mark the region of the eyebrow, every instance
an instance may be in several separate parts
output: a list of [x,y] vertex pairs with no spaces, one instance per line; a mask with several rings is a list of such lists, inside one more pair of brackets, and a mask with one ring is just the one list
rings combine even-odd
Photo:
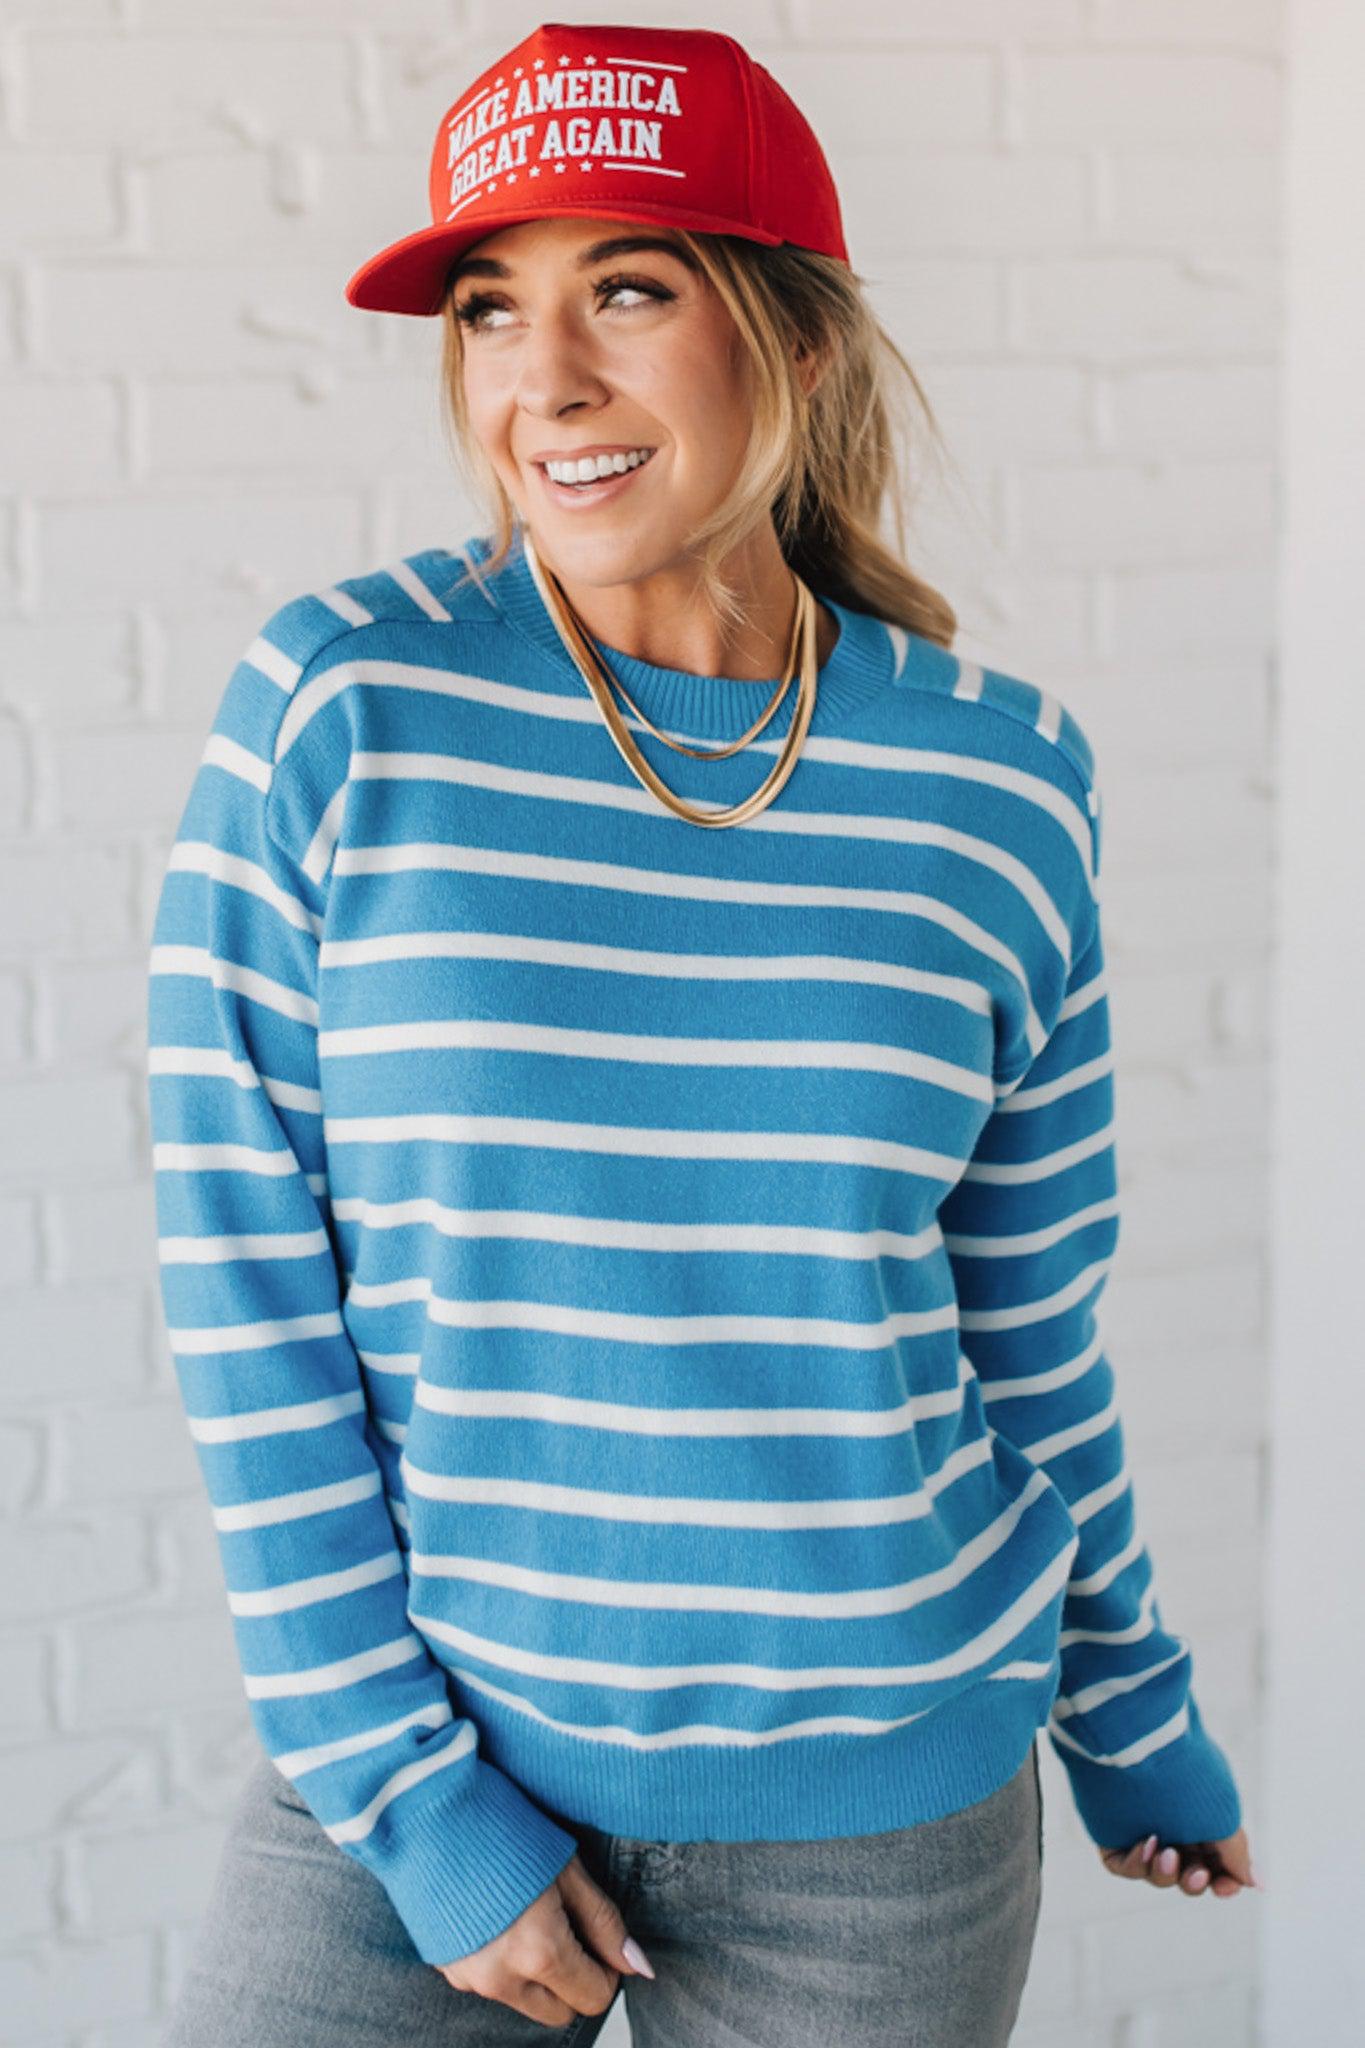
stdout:
[[[679,243],[665,237],[644,235],[622,235],[594,242],[582,251],[576,260],[576,268],[582,270],[602,261],[624,254],[654,251],[670,254],[697,275],[700,268],[692,254]],[[505,278],[514,274],[509,266],[489,257],[472,256],[457,263],[446,277],[447,291],[464,275]]]

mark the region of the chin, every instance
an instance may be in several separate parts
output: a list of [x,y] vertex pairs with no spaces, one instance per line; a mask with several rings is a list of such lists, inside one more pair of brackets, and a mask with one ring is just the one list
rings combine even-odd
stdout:
[[575,525],[572,513],[561,522],[548,522],[542,527],[530,526],[534,542],[548,561],[588,587],[604,587],[641,579],[675,560],[676,550],[651,545],[641,537],[604,528],[597,534],[564,530]]

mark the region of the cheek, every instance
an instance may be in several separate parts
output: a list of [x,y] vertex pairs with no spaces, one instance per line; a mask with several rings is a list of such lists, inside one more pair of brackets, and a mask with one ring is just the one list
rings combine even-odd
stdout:
[[466,378],[464,389],[466,415],[469,433],[495,468],[506,473],[515,467],[511,446],[514,408],[482,379]]
[[689,392],[692,412],[704,425],[707,438],[720,449],[730,450],[747,437],[751,415],[742,355],[721,335],[710,335],[705,346],[692,353],[681,374],[680,382]]
[[705,479],[708,491],[729,480],[748,440],[750,425],[749,415],[733,388],[717,383],[704,393],[701,403],[690,416],[686,444],[689,460],[697,475]]
[[647,363],[623,361],[612,377],[617,392],[634,402],[642,416],[655,418],[674,444],[675,458],[683,468],[703,476],[729,472],[749,433],[749,413],[741,377],[721,339],[704,335],[657,353]]
[[480,349],[476,346],[465,358],[461,378],[465,406],[470,422],[486,434],[495,431],[499,418],[507,413],[512,402],[509,373],[511,357],[505,350],[500,362],[498,350]]

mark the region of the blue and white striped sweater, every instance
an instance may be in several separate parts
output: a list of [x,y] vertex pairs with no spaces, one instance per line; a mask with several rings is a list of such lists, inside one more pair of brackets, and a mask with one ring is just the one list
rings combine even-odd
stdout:
[[[1118,1238],[1111,1040],[1097,884],[1101,808],[1087,737],[1055,697],[826,598],[840,625],[800,762],[775,804],[741,826],[708,833],[672,816],[631,775],[552,626],[520,550],[483,587],[469,570],[490,552],[480,537],[283,604],[233,669],[183,814],[159,901],[149,972],[149,1084],[164,1308],[180,1387],[212,1504],[251,1716],[264,1747],[337,1842],[377,1874],[425,1960],[449,1963],[502,1932],[570,1859],[573,1822],[669,1840],[814,1838],[898,1828],[976,1802],[1008,1779],[1045,1725],[1094,1840],[1221,1838],[1241,1823],[1229,1762],[1200,1723],[1188,1644],[1162,1624],[1095,1310]],[[612,670],[651,721],[706,749],[746,731],[772,687],[663,669],[606,648]],[[731,805],[763,779],[787,727],[794,691],[761,739],[725,761],[693,761],[627,720],[667,785],[694,801]]]

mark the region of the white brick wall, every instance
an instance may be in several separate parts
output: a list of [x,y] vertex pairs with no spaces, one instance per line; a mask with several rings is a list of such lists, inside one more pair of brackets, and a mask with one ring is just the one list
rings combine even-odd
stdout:
[[[422,220],[433,125],[465,80],[542,16],[528,7],[427,0],[0,0],[0,1016],[0,1271],[7,1412],[0,1434],[0,2008],[5,2048],[151,2048],[184,1962],[234,1796],[253,1755],[213,1540],[160,1326],[141,1064],[145,946],[170,835],[230,664],[271,607],[296,591],[470,530],[438,430],[433,327],[357,313],[341,297],[352,267]],[[712,22],[740,36],[811,113],[839,178],[854,265],[926,383],[954,460],[917,509],[914,555],[960,608],[966,650],[1056,688],[1089,729],[1101,762],[1126,1224],[1107,1309],[1141,1516],[1170,1615],[1192,1638],[1205,1717],[1234,1755],[1255,1837],[1264,1451],[1263,1284],[1275,563],[1282,33],[1280,0],[739,0],[716,12],[639,0],[585,18]],[[1060,1765],[1044,1750],[1048,1850],[1044,1914],[1016,2043],[1032,2048],[1249,2048],[1255,2037],[1259,1900],[1193,1902],[1107,1877],[1070,1808]]]

